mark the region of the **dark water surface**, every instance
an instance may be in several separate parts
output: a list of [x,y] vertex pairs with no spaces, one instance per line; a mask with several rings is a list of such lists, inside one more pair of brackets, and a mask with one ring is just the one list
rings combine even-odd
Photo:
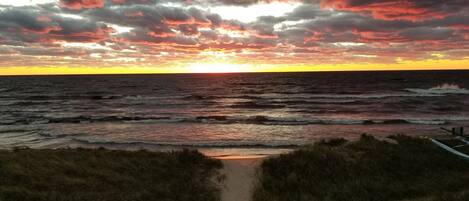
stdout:
[[135,148],[187,146],[206,147],[278,147],[307,144],[321,138],[334,137],[354,138],[363,133],[385,136],[391,134],[426,135],[438,133],[441,126],[469,125],[469,71],[410,71],[404,72],[277,73],[261,74],[191,74],[169,75],[105,75],[83,76],[36,76],[0,77],[0,148],[10,148],[16,146],[28,146],[36,148],[52,148],[68,146],[106,146],[126,149]]

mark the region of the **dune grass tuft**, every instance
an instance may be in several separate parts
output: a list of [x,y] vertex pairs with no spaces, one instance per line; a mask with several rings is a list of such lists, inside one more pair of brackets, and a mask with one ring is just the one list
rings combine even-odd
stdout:
[[360,140],[353,142],[345,142],[341,140],[323,141],[306,148],[265,160],[259,171],[259,178],[254,191],[253,201],[469,201],[469,163],[442,150],[425,139],[402,136],[394,136],[390,137],[395,143],[378,140],[370,136],[363,135]]
[[218,160],[208,158],[196,151],[188,150],[164,153],[159,153],[143,151],[130,152],[126,151],[114,151],[102,149],[92,150],[80,149],[42,150],[25,149],[10,151],[0,151],[0,201],[154,201],[220,201],[220,189],[215,177],[219,177],[218,169],[222,168],[222,163]]

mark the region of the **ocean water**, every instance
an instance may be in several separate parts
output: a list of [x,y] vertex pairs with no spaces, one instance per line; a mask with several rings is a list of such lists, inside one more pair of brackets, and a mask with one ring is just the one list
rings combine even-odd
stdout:
[[188,147],[212,148],[285,148],[311,143],[319,139],[338,137],[353,139],[365,133],[381,137],[394,134],[419,135],[429,135],[441,133],[438,127],[469,126],[469,71],[408,71],[404,72],[347,72],[311,73],[196,74],[162,75],[103,75],[81,76],[34,76],[0,77],[0,148],[10,148],[18,146],[27,146],[35,148],[82,147],[96,147],[101,146],[124,149]]

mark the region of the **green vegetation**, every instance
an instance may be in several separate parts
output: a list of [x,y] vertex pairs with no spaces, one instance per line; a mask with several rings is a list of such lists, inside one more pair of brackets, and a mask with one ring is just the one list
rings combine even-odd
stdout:
[[253,196],[253,201],[399,201],[469,201],[469,163],[446,152],[425,139],[397,136],[390,137],[394,142],[381,141],[364,134],[359,141],[353,142],[337,139],[330,141],[324,141],[294,152],[265,160],[261,166],[258,183],[256,185]]
[[208,158],[196,151],[182,151],[166,153],[158,153],[143,151],[130,152],[126,151],[114,151],[102,149],[95,150],[79,149],[41,150],[24,149],[12,151],[0,151],[0,201],[154,201],[220,201],[220,191],[217,179],[221,179],[218,169],[222,168],[222,163],[218,160]]

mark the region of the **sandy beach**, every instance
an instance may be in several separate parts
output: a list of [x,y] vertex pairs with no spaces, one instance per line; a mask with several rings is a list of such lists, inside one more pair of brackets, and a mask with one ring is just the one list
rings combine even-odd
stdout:
[[256,172],[258,167],[261,163],[265,157],[250,157],[238,158],[222,158],[222,162],[224,167],[221,171],[226,177],[223,188],[221,197],[223,201],[246,201],[250,200],[252,191],[253,184]]

